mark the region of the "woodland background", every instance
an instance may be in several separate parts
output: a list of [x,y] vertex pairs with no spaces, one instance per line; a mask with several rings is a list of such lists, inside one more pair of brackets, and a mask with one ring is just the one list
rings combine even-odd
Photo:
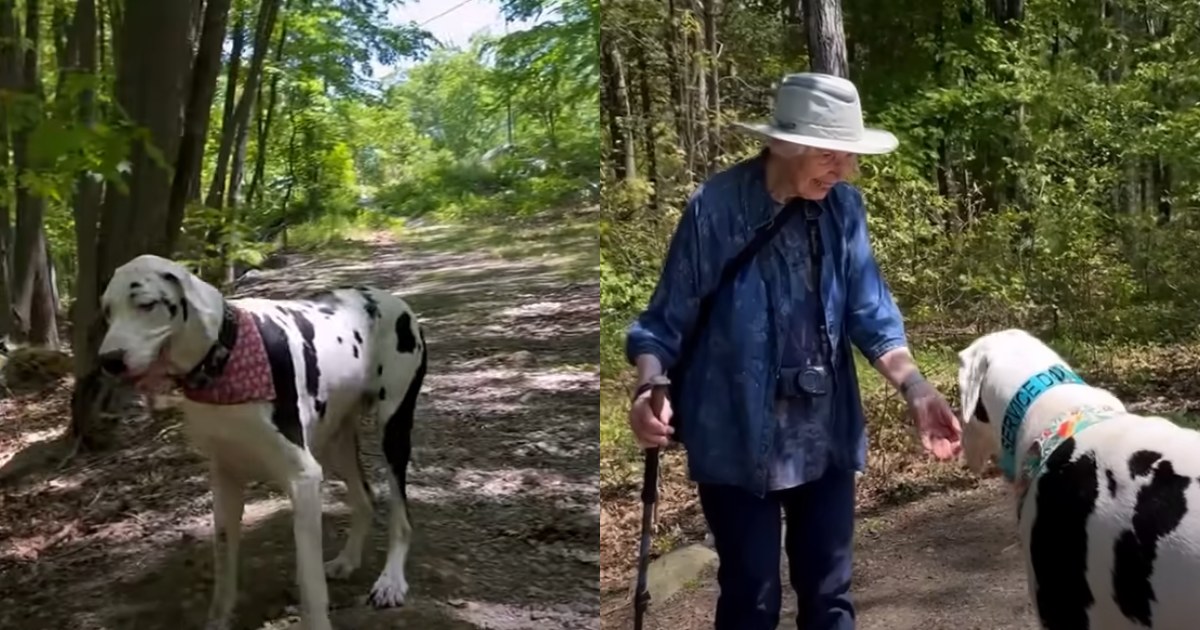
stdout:
[[[596,101],[598,78],[590,5],[580,0],[511,0],[501,4],[507,19],[549,16],[535,27],[502,36],[477,36],[466,49],[442,46],[421,24],[393,24],[387,17],[396,0],[0,0],[0,334],[14,344],[73,350],[75,375],[89,375],[104,325],[97,315],[98,296],[116,266],[143,252],[157,253],[194,265],[208,280],[225,286],[281,248],[323,248],[352,232],[401,229],[405,219],[515,221],[550,208],[583,205],[595,191],[601,142]],[[72,429],[85,447],[101,448],[88,427],[95,425],[95,404],[76,407]],[[391,66],[404,59],[415,62],[378,82],[372,79],[372,63]]]
[[[957,352],[976,334],[1008,326],[1025,327],[1049,341],[1095,381],[1112,384],[1122,395],[1184,420],[1197,406],[1195,333],[1200,322],[1200,283],[1195,253],[1200,247],[1200,132],[1200,4],[1185,0],[612,0],[601,5],[600,38],[603,124],[608,138],[602,250],[602,481],[605,585],[621,590],[635,552],[641,462],[625,424],[631,374],[623,355],[624,331],[654,289],[667,243],[687,197],[706,176],[757,151],[756,141],[729,129],[730,121],[767,118],[775,83],[784,74],[811,68],[850,77],[859,88],[868,124],[890,130],[901,138],[898,152],[859,161],[874,250],[903,311],[918,360],[953,401]],[[862,502],[902,501],[955,484],[972,483],[957,465],[932,465],[912,449],[901,405],[870,368],[859,362],[872,435],[871,467],[862,483]],[[679,453],[667,456],[657,551],[703,535],[703,525]]]

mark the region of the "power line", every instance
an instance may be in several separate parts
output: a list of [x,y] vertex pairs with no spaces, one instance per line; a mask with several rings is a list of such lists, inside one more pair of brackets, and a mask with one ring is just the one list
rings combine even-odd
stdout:
[[447,10],[426,20],[418,25],[419,28],[427,25],[432,22],[453,12],[471,2],[475,0],[463,0],[463,1]]

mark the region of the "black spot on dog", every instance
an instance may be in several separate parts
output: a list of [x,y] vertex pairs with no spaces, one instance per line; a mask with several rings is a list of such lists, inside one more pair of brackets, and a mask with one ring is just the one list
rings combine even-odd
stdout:
[[1113,597],[1122,613],[1127,617],[1148,627],[1152,626],[1152,604],[1156,599],[1151,580],[1153,574],[1158,541],[1176,529],[1187,512],[1186,492],[1192,480],[1176,473],[1170,461],[1161,461],[1155,469],[1149,482],[1138,491],[1130,528],[1122,532],[1114,544]]
[[178,287],[182,288],[182,283],[178,276],[171,272],[160,272],[159,275],[162,279]]
[[982,403],[976,405],[974,416],[977,420],[983,423],[990,423],[990,418],[987,413],[986,408]]
[[167,301],[163,303],[165,303],[172,319],[176,317],[178,313],[178,305],[172,302]]
[[342,344],[344,340],[343,339],[340,335],[336,339],[339,344]]
[[382,449],[397,484],[404,509],[408,515],[406,483],[407,466],[411,456],[412,442],[411,436],[414,420],[417,401],[427,369],[427,355],[422,354],[420,362],[401,403],[387,421],[384,428]]
[[364,300],[364,310],[371,319],[380,319],[381,313],[377,301],[368,288],[363,286],[354,287]]
[[281,314],[288,315],[291,313],[290,309],[284,307],[284,306],[280,305],[276,305],[276,308]]
[[182,318],[183,321],[188,321],[189,315],[189,311],[188,302],[185,300],[180,303]]
[[405,312],[400,314],[395,323],[395,331],[397,338],[396,351],[403,354],[413,353],[417,346],[417,341],[412,332],[412,319],[409,313]]
[[330,316],[334,315],[337,312],[332,307],[326,306],[322,306],[317,309],[321,313]]
[[1154,466],[1162,457],[1162,453],[1146,450],[1139,450],[1132,454],[1128,460],[1128,464],[1131,478],[1135,479],[1149,474]]
[[1086,523],[1094,509],[1099,494],[1098,467],[1094,453],[1086,451],[1072,462],[1077,447],[1074,436],[1062,442],[1048,457],[1042,475],[1037,479],[1036,518],[1031,531],[1030,556],[1037,587],[1035,597],[1042,625],[1049,630],[1079,630],[1089,628],[1087,610],[1094,602],[1094,596],[1086,581],[1087,547]]
[[325,400],[315,400],[315,409],[318,413],[318,417],[322,419],[325,417],[328,402]]
[[320,372],[314,343],[315,335],[315,330],[313,325],[303,312],[291,310],[290,313],[301,335],[303,341],[302,350],[305,372],[305,384],[307,393],[315,399],[319,391]]
[[303,431],[300,418],[299,398],[294,364],[288,338],[281,325],[256,312],[252,316],[262,338],[267,355],[276,394],[272,422],[286,439],[302,448],[304,444]]
[[352,346],[353,354],[354,358],[358,359],[360,355],[359,348],[356,344],[355,346]]
[[354,338],[357,343],[361,344],[363,343],[363,339],[360,334],[357,330],[354,330],[353,333]]
[[134,281],[135,282],[131,282],[129,286],[131,290],[136,290],[140,288],[141,288],[142,284],[140,282]]
[[1111,469],[1106,469],[1105,472],[1107,483],[1107,487],[1110,497],[1115,497],[1118,489],[1117,477]]
[[386,399],[386,389],[381,387],[379,391],[378,396],[379,400],[382,401]]
[[381,364],[377,366],[377,375],[382,376],[383,372],[383,365]]

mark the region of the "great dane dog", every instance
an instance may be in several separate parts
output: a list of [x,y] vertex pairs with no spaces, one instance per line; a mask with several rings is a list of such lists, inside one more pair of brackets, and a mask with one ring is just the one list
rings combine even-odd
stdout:
[[1017,521],[1030,595],[1042,628],[1050,630],[1188,630],[1200,628],[1200,603],[1196,586],[1200,581],[1200,512],[1190,508],[1200,504],[1200,434],[1161,417],[1133,414],[1113,393],[1087,384],[1060,355],[1029,333],[1014,329],[983,335],[960,353],[959,383],[964,421],[964,450],[969,468],[979,473],[994,456],[1015,491]]
[[[183,389],[182,407],[188,439],[209,459],[215,530],[215,582],[206,630],[225,630],[231,627],[237,591],[238,554],[245,485],[253,479],[279,484],[291,498],[302,622],[307,630],[330,630],[326,577],[344,578],[360,566],[373,515],[372,493],[359,459],[359,413],[372,409],[378,418],[383,451],[390,468],[390,544],[386,564],[370,592],[370,601],[377,607],[402,606],[406,593],[405,564],[412,532],[407,506],[406,480],[415,407],[427,367],[425,337],[411,308],[396,295],[370,288],[340,289],[310,300],[225,299],[220,291],[171,260],[144,254],[117,268],[100,301],[109,327],[100,349],[100,369],[150,389],[152,383],[173,378]],[[334,559],[323,564],[320,485],[326,468],[346,482],[353,520],[345,545]]]

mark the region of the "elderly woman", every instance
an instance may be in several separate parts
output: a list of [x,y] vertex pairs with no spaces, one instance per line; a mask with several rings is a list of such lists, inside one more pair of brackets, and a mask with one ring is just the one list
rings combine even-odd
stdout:
[[[844,180],[855,171],[857,154],[881,154],[894,150],[898,140],[888,132],[864,128],[857,91],[851,82],[829,75],[804,73],[786,76],[778,89],[771,123],[741,125],[767,138],[762,153],[712,176],[691,197],[674,234],[660,279],[648,307],[628,330],[626,355],[637,366],[638,384],[629,415],[631,429],[644,447],[665,445],[673,433],[672,414],[678,415],[692,480],[698,484],[699,500],[719,557],[716,630],[772,630],[779,624],[781,601],[781,511],[787,522],[785,541],[792,585],[799,599],[797,627],[803,630],[850,630],[856,616],[849,596],[856,473],[866,466],[865,423],[851,346],[856,346],[876,369],[902,393],[926,449],[942,460],[959,454],[961,429],[945,398],[923,377],[907,347],[901,315],[875,261],[868,238],[865,206],[860,192]],[[723,269],[763,225],[783,225],[729,283],[714,293],[704,326],[695,329],[701,298],[718,288]],[[675,395],[657,417],[649,404],[650,380],[670,369]],[[688,338],[694,345],[684,366],[677,364]]]

